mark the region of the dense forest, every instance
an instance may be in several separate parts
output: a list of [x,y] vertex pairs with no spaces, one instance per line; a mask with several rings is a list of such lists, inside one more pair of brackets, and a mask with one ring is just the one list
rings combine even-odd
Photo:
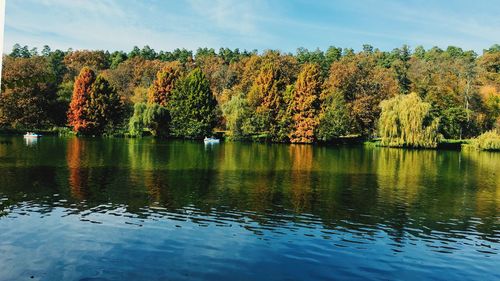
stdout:
[[500,141],[500,45],[494,45],[480,55],[451,46],[445,50],[435,47],[427,50],[420,46],[411,50],[407,45],[387,52],[365,44],[361,51],[331,47],[324,51],[299,48],[295,54],[269,50],[263,52],[201,48],[194,52],[179,48],[171,52],[157,51],[147,46],[141,48],[135,47],[128,53],[122,51],[52,50],[46,45],[41,51],[16,44],[10,54],[4,56],[0,101],[0,127],[18,129],[44,129],[68,127],[80,135],[122,135],[137,137],[149,134],[159,137],[188,138],[195,139],[211,135],[216,131],[224,131],[227,138],[237,140],[261,140],[297,143],[330,142],[346,136],[357,136],[367,139],[380,138],[383,145],[394,146],[435,147],[440,140],[481,137]]

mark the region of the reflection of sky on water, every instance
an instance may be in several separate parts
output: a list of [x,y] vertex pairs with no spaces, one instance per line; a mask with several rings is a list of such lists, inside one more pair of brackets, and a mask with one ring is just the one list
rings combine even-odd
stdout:
[[[425,235],[416,231],[412,234],[410,230],[399,244],[390,238],[384,226],[357,225],[358,229],[339,226],[330,230],[315,221],[287,222],[277,227],[262,225],[243,214],[239,217],[224,218],[217,214],[207,214],[203,216],[193,207],[173,214],[162,208],[143,208],[145,213],[150,212],[148,217],[126,212],[123,207],[104,205],[79,213],[76,206],[68,208],[56,207],[50,211],[25,203],[13,209],[0,223],[5,231],[1,235],[0,248],[3,257],[11,257],[0,262],[0,280],[13,280],[21,276],[33,276],[41,280],[77,280],[83,278],[158,280],[164,278],[179,280],[207,279],[218,280],[251,280],[257,275],[262,280],[284,280],[325,279],[346,277],[367,279],[425,279],[431,277],[436,280],[484,279],[489,279],[482,269],[495,268],[499,260],[494,243],[480,240],[471,233],[466,234],[460,239],[453,239],[442,233]],[[477,253],[478,242],[491,247],[491,253]],[[479,258],[474,269],[467,270],[473,260]],[[492,278],[499,275],[493,271],[488,273]]]

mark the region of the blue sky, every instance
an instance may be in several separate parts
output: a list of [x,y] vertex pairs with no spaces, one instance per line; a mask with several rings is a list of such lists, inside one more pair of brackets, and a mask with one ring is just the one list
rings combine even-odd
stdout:
[[427,48],[437,46],[444,48],[450,44],[481,53],[483,49],[500,42],[500,1],[419,1],[415,0],[399,1],[368,0],[364,1],[262,0],[174,0],[7,0],[5,22],[4,50],[9,53],[14,43],[39,47],[46,44],[54,48],[129,50],[135,45],[141,46],[148,45],[158,50],[171,50],[175,48],[195,49],[199,47],[226,47],[252,50],[277,49],[287,52],[293,52],[299,47],[326,49],[330,45],[360,49],[365,42],[383,50],[391,50],[404,44],[412,46],[422,45]]

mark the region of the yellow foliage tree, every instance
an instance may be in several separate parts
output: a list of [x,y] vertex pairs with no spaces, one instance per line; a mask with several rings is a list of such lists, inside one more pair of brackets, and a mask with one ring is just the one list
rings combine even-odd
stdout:
[[321,82],[320,75],[321,75],[319,66],[315,64],[305,64],[297,80],[292,102],[291,107],[293,122],[293,128],[289,135],[290,141],[293,143],[312,143],[314,140],[314,131],[318,124],[319,96],[321,92]]

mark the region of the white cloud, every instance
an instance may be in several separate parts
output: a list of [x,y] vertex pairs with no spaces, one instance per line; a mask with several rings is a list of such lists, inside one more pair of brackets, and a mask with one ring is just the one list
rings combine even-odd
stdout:
[[358,2],[350,1],[330,2],[255,0],[215,0],[207,1],[199,0],[171,1],[151,0],[147,1],[117,0],[9,0],[7,4],[5,43],[4,49],[8,51],[15,42],[40,47],[46,44],[56,48],[122,49],[129,50],[135,45],[142,46],[147,44],[156,49],[169,50],[176,48],[223,47],[255,49],[278,48],[289,50],[302,46],[315,47],[326,47],[333,44],[348,47],[359,47],[363,43],[370,43],[377,47],[392,49],[404,43],[415,45],[422,44],[427,47],[435,45],[443,47],[450,44],[473,49],[477,51],[487,47],[500,37],[500,20],[494,12],[488,12],[484,7],[474,12],[461,9],[451,10],[441,3],[431,7],[425,6],[420,2],[409,1],[404,3],[369,1]]

